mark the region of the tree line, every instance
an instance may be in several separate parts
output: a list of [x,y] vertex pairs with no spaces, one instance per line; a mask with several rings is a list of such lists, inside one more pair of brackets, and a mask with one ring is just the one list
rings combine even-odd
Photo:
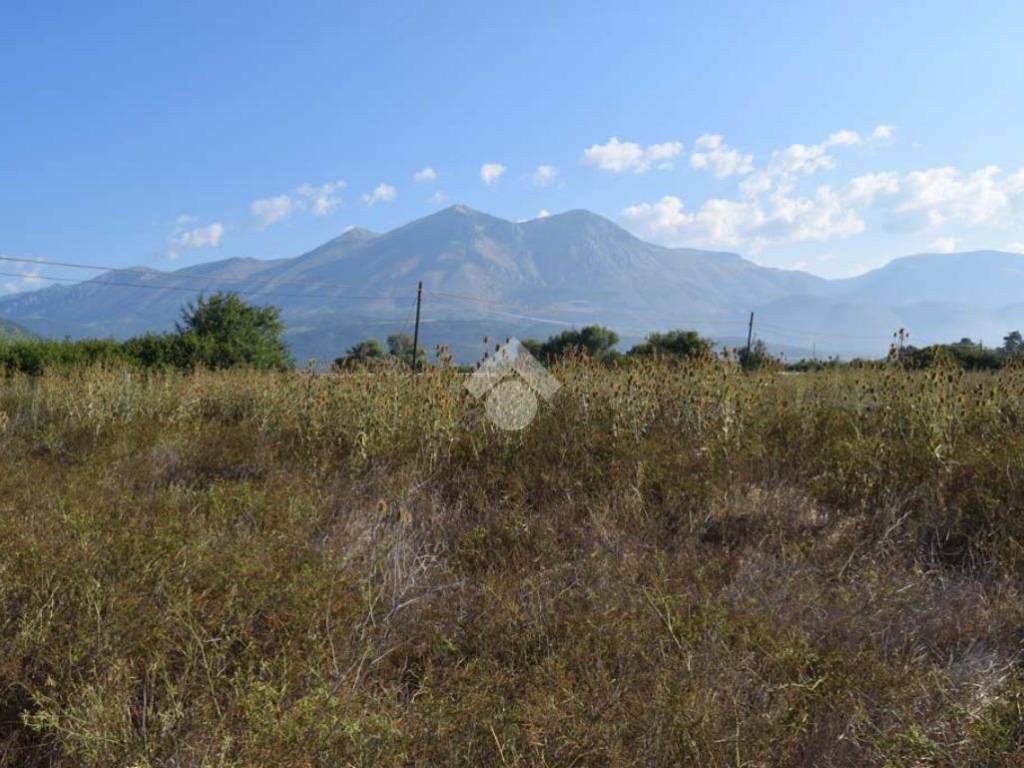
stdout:
[[[120,342],[113,339],[57,340],[0,336],[0,369],[36,375],[49,368],[64,370],[86,365],[120,362],[147,368],[224,369],[242,365],[261,370],[286,370],[295,366],[283,336],[284,327],[277,307],[252,305],[233,293],[217,292],[185,306],[173,332],[147,333]],[[548,366],[567,356],[585,356],[610,365],[628,364],[629,360],[654,356],[673,359],[705,358],[715,355],[714,342],[689,329],[654,332],[625,352],[616,349],[621,339],[615,331],[597,324],[560,332],[545,340],[525,339],[521,343],[535,357]],[[910,369],[928,368],[944,360],[969,370],[995,370],[1014,360],[1024,359],[1024,336],[1016,330],[1005,336],[1001,347],[991,349],[964,337],[958,343],[894,348],[889,358]],[[334,361],[334,367],[341,370],[388,364],[414,364],[413,337],[405,332],[389,335],[384,346],[375,338],[361,340]],[[783,362],[769,354],[766,344],[759,340],[750,347],[728,352],[743,368],[783,367]],[[785,366],[794,371],[880,361],[802,361]],[[427,353],[421,346],[414,351],[417,367],[426,363]]]
[[0,338],[0,367],[8,372],[17,371],[36,375],[48,368],[66,370],[81,366],[116,362],[133,364],[147,368],[172,368],[189,370],[198,367],[220,369],[243,365],[259,369],[290,369],[294,364],[282,335],[284,330],[278,308],[255,306],[230,293],[216,293],[186,305],[173,331],[164,333],[147,333],[122,341],[110,339],[62,340],[30,338]]

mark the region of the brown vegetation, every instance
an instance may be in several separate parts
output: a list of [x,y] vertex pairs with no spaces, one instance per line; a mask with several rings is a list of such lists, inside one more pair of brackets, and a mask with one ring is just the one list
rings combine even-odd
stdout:
[[910,374],[899,369],[750,375],[714,360],[675,365],[652,358],[615,369],[573,359],[553,369],[565,386],[522,434],[493,429],[455,370],[300,373],[210,372],[151,374],[102,368],[0,380],[0,766],[677,765],[724,766],[1013,765],[1024,740],[1024,673],[1018,664],[1024,621],[1024,378],[1016,369],[981,375],[942,368]]

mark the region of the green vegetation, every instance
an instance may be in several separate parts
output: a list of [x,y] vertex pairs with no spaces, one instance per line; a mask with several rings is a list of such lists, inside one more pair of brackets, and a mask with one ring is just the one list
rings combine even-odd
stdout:
[[65,371],[89,365],[122,363],[151,368],[174,368],[189,370],[200,367],[214,370],[242,366],[263,370],[268,369],[285,370],[293,365],[282,337],[283,328],[277,308],[252,306],[231,293],[215,293],[186,306],[175,332],[162,334],[148,334],[120,342],[112,340],[56,340],[20,337],[0,337],[0,370],[38,375],[49,369]]
[[952,364],[967,370],[994,370],[1000,368],[1015,356],[1016,352],[1009,354],[1000,349],[986,348],[981,344],[966,338],[954,344],[940,344],[919,348],[911,346],[904,349],[898,356],[905,367],[921,369],[934,367],[941,359]]
[[[373,338],[361,341],[352,346],[345,355],[334,360],[334,367],[342,369],[377,367],[385,364],[392,367],[397,364],[411,365],[413,361],[413,336],[404,332],[387,336],[388,351],[386,355],[379,341]],[[422,368],[428,357],[422,346],[417,349],[416,361],[418,366]]]
[[4,340],[30,339],[35,338],[35,335],[20,325],[16,323],[2,319],[0,319],[0,340]]
[[694,331],[675,330],[662,333],[651,333],[644,342],[635,346],[628,353],[633,356],[640,356],[661,355],[666,357],[685,358],[697,358],[709,356],[713,350],[712,342],[701,337]]
[[551,363],[569,356],[586,355],[595,360],[605,360],[614,354],[613,348],[619,341],[619,335],[610,329],[595,324],[578,329],[567,330],[552,336],[543,342],[533,339],[522,340],[523,345],[533,356],[546,363]]
[[941,360],[924,372],[893,366],[781,375],[701,356],[682,362],[638,356],[623,368],[571,357],[551,367],[564,386],[523,433],[493,429],[456,369],[437,365],[410,377],[406,366],[311,375],[293,371],[150,371],[106,365],[0,379],[0,766],[149,766],[663,765],[1010,766],[1024,747],[1024,676],[1018,651],[1024,618],[1024,370],[970,373]]

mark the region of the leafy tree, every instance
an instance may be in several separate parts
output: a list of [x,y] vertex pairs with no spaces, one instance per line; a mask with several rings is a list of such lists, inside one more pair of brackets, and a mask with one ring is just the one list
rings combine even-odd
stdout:
[[616,332],[603,326],[591,325],[578,330],[572,329],[551,337],[540,346],[538,356],[541,360],[549,362],[571,354],[585,354],[596,359],[604,359],[610,356],[612,349],[619,341],[619,337]]
[[912,369],[927,369],[943,363],[955,365],[966,370],[982,371],[999,369],[1006,361],[1000,351],[986,348],[968,339],[954,344],[937,344],[921,348],[911,347],[905,348],[902,362],[905,367]]
[[141,336],[133,337],[122,343],[121,350],[125,357],[145,367],[156,368],[164,368],[175,367],[186,368],[191,367],[191,361],[187,359],[180,335],[167,333],[161,334],[147,333]]
[[1003,344],[1002,349],[1003,353],[1009,356],[1017,355],[1024,351],[1024,338],[1019,331],[1012,331],[1003,338]]
[[246,303],[237,294],[218,292],[206,297],[200,297],[195,304],[190,303],[183,309],[181,322],[177,325],[178,349],[176,353],[178,364],[188,366],[200,364],[216,370],[244,364],[258,369],[287,369],[293,365],[286,345],[282,338],[283,327],[278,308],[271,306],[260,307]]
[[780,362],[774,357],[768,353],[767,346],[763,340],[758,339],[752,345],[748,354],[746,347],[741,348],[738,353],[739,362],[742,368],[746,370],[753,370],[780,365]]
[[679,330],[672,330],[664,333],[655,332],[648,335],[645,341],[636,345],[630,350],[629,355],[634,356],[645,356],[658,355],[667,357],[686,358],[704,357],[710,355],[712,348],[712,342],[702,337],[695,331]]
[[[407,333],[398,333],[387,336],[387,341],[389,354],[411,364],[413,357],[413,349],[414,339],[412,335]],[[426,351],[420,346],[416,351],[416,363],[418,367],[426,361]]]
[[533,338],[526,338],[520,342],[525,349],[534,357],[539,359],[543,359],[543,350],[544,342]]
[[365,366],[384,359],[385,353],[383,348],[378,340],[373,337],[356,343],[349,349],[345,355],[335,359],[334,364],[338,367]]

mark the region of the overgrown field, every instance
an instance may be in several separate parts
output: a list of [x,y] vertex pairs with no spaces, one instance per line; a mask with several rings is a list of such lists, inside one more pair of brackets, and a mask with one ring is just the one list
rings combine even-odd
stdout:
[[522,434],[496,431],[455,370],[295,373],[144,374],[107,368],[0,380],[0,766],[777,766],[1016,766],[1024,740],[1024,473],[1024,373],[965,374],[957,371],[848,370],[793,376],[743,372],[713,361],[680,365],[649,361],[616,369],[574,360],[552,370],[565,386]]

